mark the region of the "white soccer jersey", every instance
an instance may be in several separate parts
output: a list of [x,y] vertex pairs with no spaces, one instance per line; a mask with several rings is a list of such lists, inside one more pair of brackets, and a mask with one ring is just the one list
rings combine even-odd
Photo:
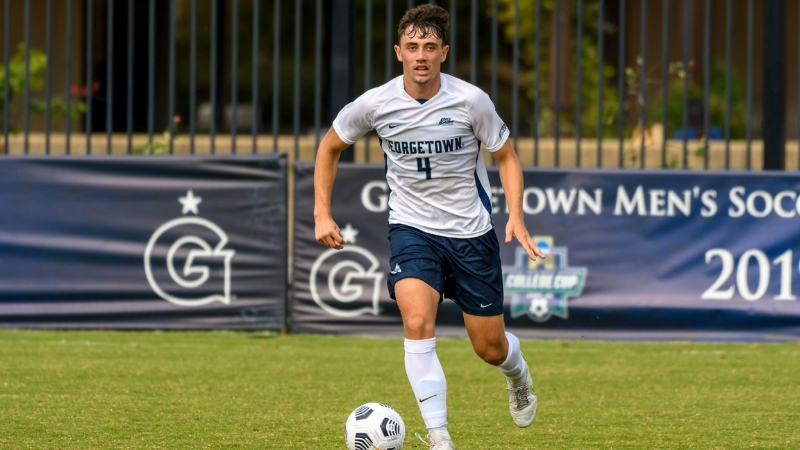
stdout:
[[448,237],[465,238],[480,236],[492,228],[490,188],[485,166],[480,155],[481,142],[491,152],[499,150],[509,135],[508,128],[498,116],[490,99],[481,89],[449,75],[441,74],[441,88],[436,95],[422,104],[407,94],[404,88],[402,75],[381,86],[368,91],[342,109],[333,123],[334,130],[345,143],[351,144],[372,129],[376,130],[385,154],[387,180],[389,188],[389,223],[407,225],[432,234]]

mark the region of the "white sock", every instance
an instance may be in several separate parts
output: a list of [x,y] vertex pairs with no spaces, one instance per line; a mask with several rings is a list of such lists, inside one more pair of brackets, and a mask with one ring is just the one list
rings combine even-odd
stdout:
[[521,353],[519,339],[511,333],[505,332],[509,348],[505,361],[498,366],[499,370],[516,385],[524,382],[525,370],[527,365]]
[[444,373],[435,350],[435,338],[420,340],[413,340],[405,339],[404,345],[405,351],[405,364],[406,372],[427,429],[442,427],[447,425],[446,396],[446,382]]

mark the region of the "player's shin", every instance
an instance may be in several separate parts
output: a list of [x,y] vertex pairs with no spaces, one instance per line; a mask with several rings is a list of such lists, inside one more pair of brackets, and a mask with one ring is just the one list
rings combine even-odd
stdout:
[[522,355],[520,348],[520,341],[516,336],[506,331],[505,335],[508,342],[508,353],[504,361],[498,367],[503,374],[510,379],[513,384],[519,384],[525,379],[525,373],[526,363]]
[[406,339],[404,344],[405,352],[405,364],[406,372],[426,426],[429,430],[435,428],[446,427],[447,423],[446,398],[446,382],[444,373],[435,350],[435,338],[420,340],[412,340]]

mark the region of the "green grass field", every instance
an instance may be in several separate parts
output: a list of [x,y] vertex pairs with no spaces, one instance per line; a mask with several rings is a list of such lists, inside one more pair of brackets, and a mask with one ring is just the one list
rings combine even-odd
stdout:
[[[16,449],[147,448],[185,449],[204,448],[343,449],[343,422],[354,407],[371,400],[390,404],[404,416],[408,434],[405,449],[424,448],[412,438],[415,431],[424,434],[424,428],[404,373],[402,340],[300,335],[281,337],[266,334],[221,332],[140,332],[12,331],[0,331],[0,448]],[[448,407],[451,432],[459,449],[710,448],[800,448],[800,344],[713,344],[552,341],[523,341],[523,350],[533,370],[539,401],[539,412],[532,428],[516,429],[507,411],[504,378],[477,358],[466,339],[439,339],[437,350],[448,377]]]

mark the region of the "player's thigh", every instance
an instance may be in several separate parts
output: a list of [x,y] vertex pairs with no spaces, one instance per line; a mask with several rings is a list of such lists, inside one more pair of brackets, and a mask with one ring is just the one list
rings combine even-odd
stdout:
[[444,293],[446,298],[451,298],[459,305],[464,313],[476,316],[495,316],[503,313],[503,293],[502,270],[497,239],[494,231],[490,230],[486,235],[467,239],[452,239],[448,242],[447,265],[447,274]]
[[490,364],[498,365],[503,362],[508,352],[508,342],[505,335],[504,320],[504,316],[501,314],[493,316],[478,316],[465,313],[463,315],[467,332],[476,354]]
[[396,284],[406,278],[415,278],[423,281],[439,293],[444,291],[444,276],[443,265],[436,248],[438,244],[433,237],[421,231],[405,225],[392,224],[389,228],[389,237],[391,253],[390,260],[390,271],[387,277],[387,287],[391,298],[397,301],[396,290]]
[[441,297],[439,292],[426,282],[418,278],[407,277],[399,280],[394,284],[395,297],[403,319],[405,337],[409,339],[428,339],[435,336],[435,324],[437,309]]

